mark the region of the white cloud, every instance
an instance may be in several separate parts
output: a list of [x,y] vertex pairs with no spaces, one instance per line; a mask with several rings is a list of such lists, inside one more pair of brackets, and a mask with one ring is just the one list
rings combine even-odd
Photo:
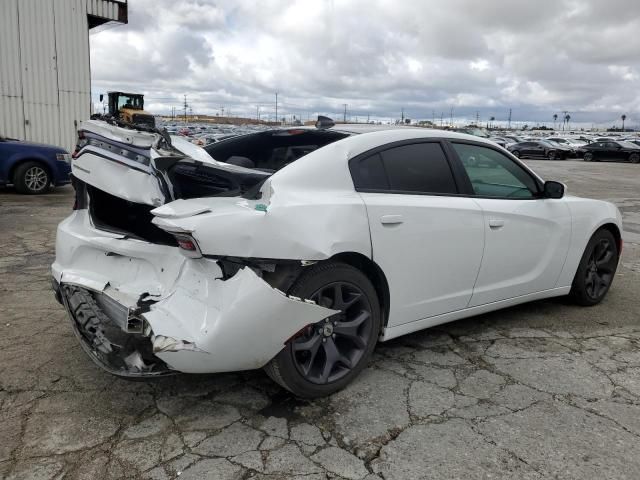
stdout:
[[485,59],[477,59],[479,60],[472,61],[469,63],[469,67],[472,71],[473,70],[481,72],[489,69],[490,67],[490,63]]
[[548,119],[555,112],[569,109],[576,120],[582,115],[618,116],[622,109],[633,119],[640,88],[640,3],[636,0],[540,0],[536,2],[515,2],[511,0],[434,0],[426,2],[387,0],[162,0],[131,0],[129,25],[112,28],[91,36],[93,88],[95,95],[110,88],[131,89],[146,93],[149,107],[168,110],[179,105],[185,92],[195,112],[213,113],[225,104],[225,111],[253,116],[259,103],[264,115],[273,110],[273,95],[278,90],[282,112],[300,115],[319,113],[338,114],[346,102],[352,115],[396,117],[403,107],[411,118],[430,118],[433,111],[447,111],[454,106],[458,115],[474,117],[477,109],[487,116],[504,117],[510,108],[525,120]]

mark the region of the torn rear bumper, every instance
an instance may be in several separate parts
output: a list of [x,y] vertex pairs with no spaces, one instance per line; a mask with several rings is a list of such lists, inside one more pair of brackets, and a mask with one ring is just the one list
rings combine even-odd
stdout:
[[255,369],[265,366],[284,346],[286,341],[307,325],[317,322],[337,312],[306,301],[290,297],[273,288],[249,267],[242,268],[233,276],[225,280],[216,261],[204,258],[194,259],[183,257],[177,248],[128,239],[94,229],[85,211],[79,210],[58,226],[55,262],[52,266],[54,285],[67,309],[83,348],[95,362],[112,373],[125,376],[159,375],[175,371],[191,373],[209,373]]

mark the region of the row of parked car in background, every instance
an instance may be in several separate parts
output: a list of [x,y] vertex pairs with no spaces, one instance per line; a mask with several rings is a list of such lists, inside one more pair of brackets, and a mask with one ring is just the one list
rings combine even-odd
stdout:
[[630,136],[612,136],[608,137],[596,136],[581,135],[561,136],[556,135],[545,137],[539,137],[510,135],[490,136],[489,138],[508,150],[515,156],[521,158],[542,158],[550,160],[560,160],[574,158],[581,158],[587,161],[628,161],[632,163],[640,163],[640,137]]
[[[527,135],[517,134],[512,131],[488,131],[476,128],[458,129],[466,133],[489,139],[511,152],[515,157],[524,158],[558,160],[577,158],[586,161],[627,161],[633,163],[640,163],[640,137],[627,134],[616,133],[606,136],[589,133],[578,133],[543,135],[538,132],[527,132]],[[49,192],[52,186],[60,186],[70,183],[70,172],[71,154],[59,147],[41,144],[3,137],[0,131],[0,186],[13,184],[17,192],[27,194],[36,194]],[[238,125],[166,123],[158,126],[166,130],[171,136],[183,138],[198,147],[206,147],[235,136],[258,132],[275,128],[267,125]]]

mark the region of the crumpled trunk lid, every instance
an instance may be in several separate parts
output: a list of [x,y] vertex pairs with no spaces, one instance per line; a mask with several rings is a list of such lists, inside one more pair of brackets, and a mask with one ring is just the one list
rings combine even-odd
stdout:
[[83,123],[79,131],[79,139],[72,163],[72,174],[82,185],[86,184],[89,211],[93,224],[96,228],[125,236],[162,244],[175,245],[173,238],[152,224],[153,215],[150,210],[174,202],[169,218],[184,218],[208,212],[210,208],[197,200],[209,197],[239,197],[269,177],[269,173],[238,167],[215,161],[202,149],[181,138],[172,139],[162,134],[127,129],[112,125],[104,121],[89,121]]

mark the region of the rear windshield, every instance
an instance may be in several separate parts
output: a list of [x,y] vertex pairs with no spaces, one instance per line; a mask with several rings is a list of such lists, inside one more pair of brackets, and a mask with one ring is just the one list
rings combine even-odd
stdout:
[[273,130],[234,137],[204,147],[205,151],[214,159],[221,162],[228,162],[248,168],[254,168],[269,172],[275,172],[313,151],[334,142],[345,138],[350,135],[340,132],[323,130],[301,129],[289,129],[287,130]]

